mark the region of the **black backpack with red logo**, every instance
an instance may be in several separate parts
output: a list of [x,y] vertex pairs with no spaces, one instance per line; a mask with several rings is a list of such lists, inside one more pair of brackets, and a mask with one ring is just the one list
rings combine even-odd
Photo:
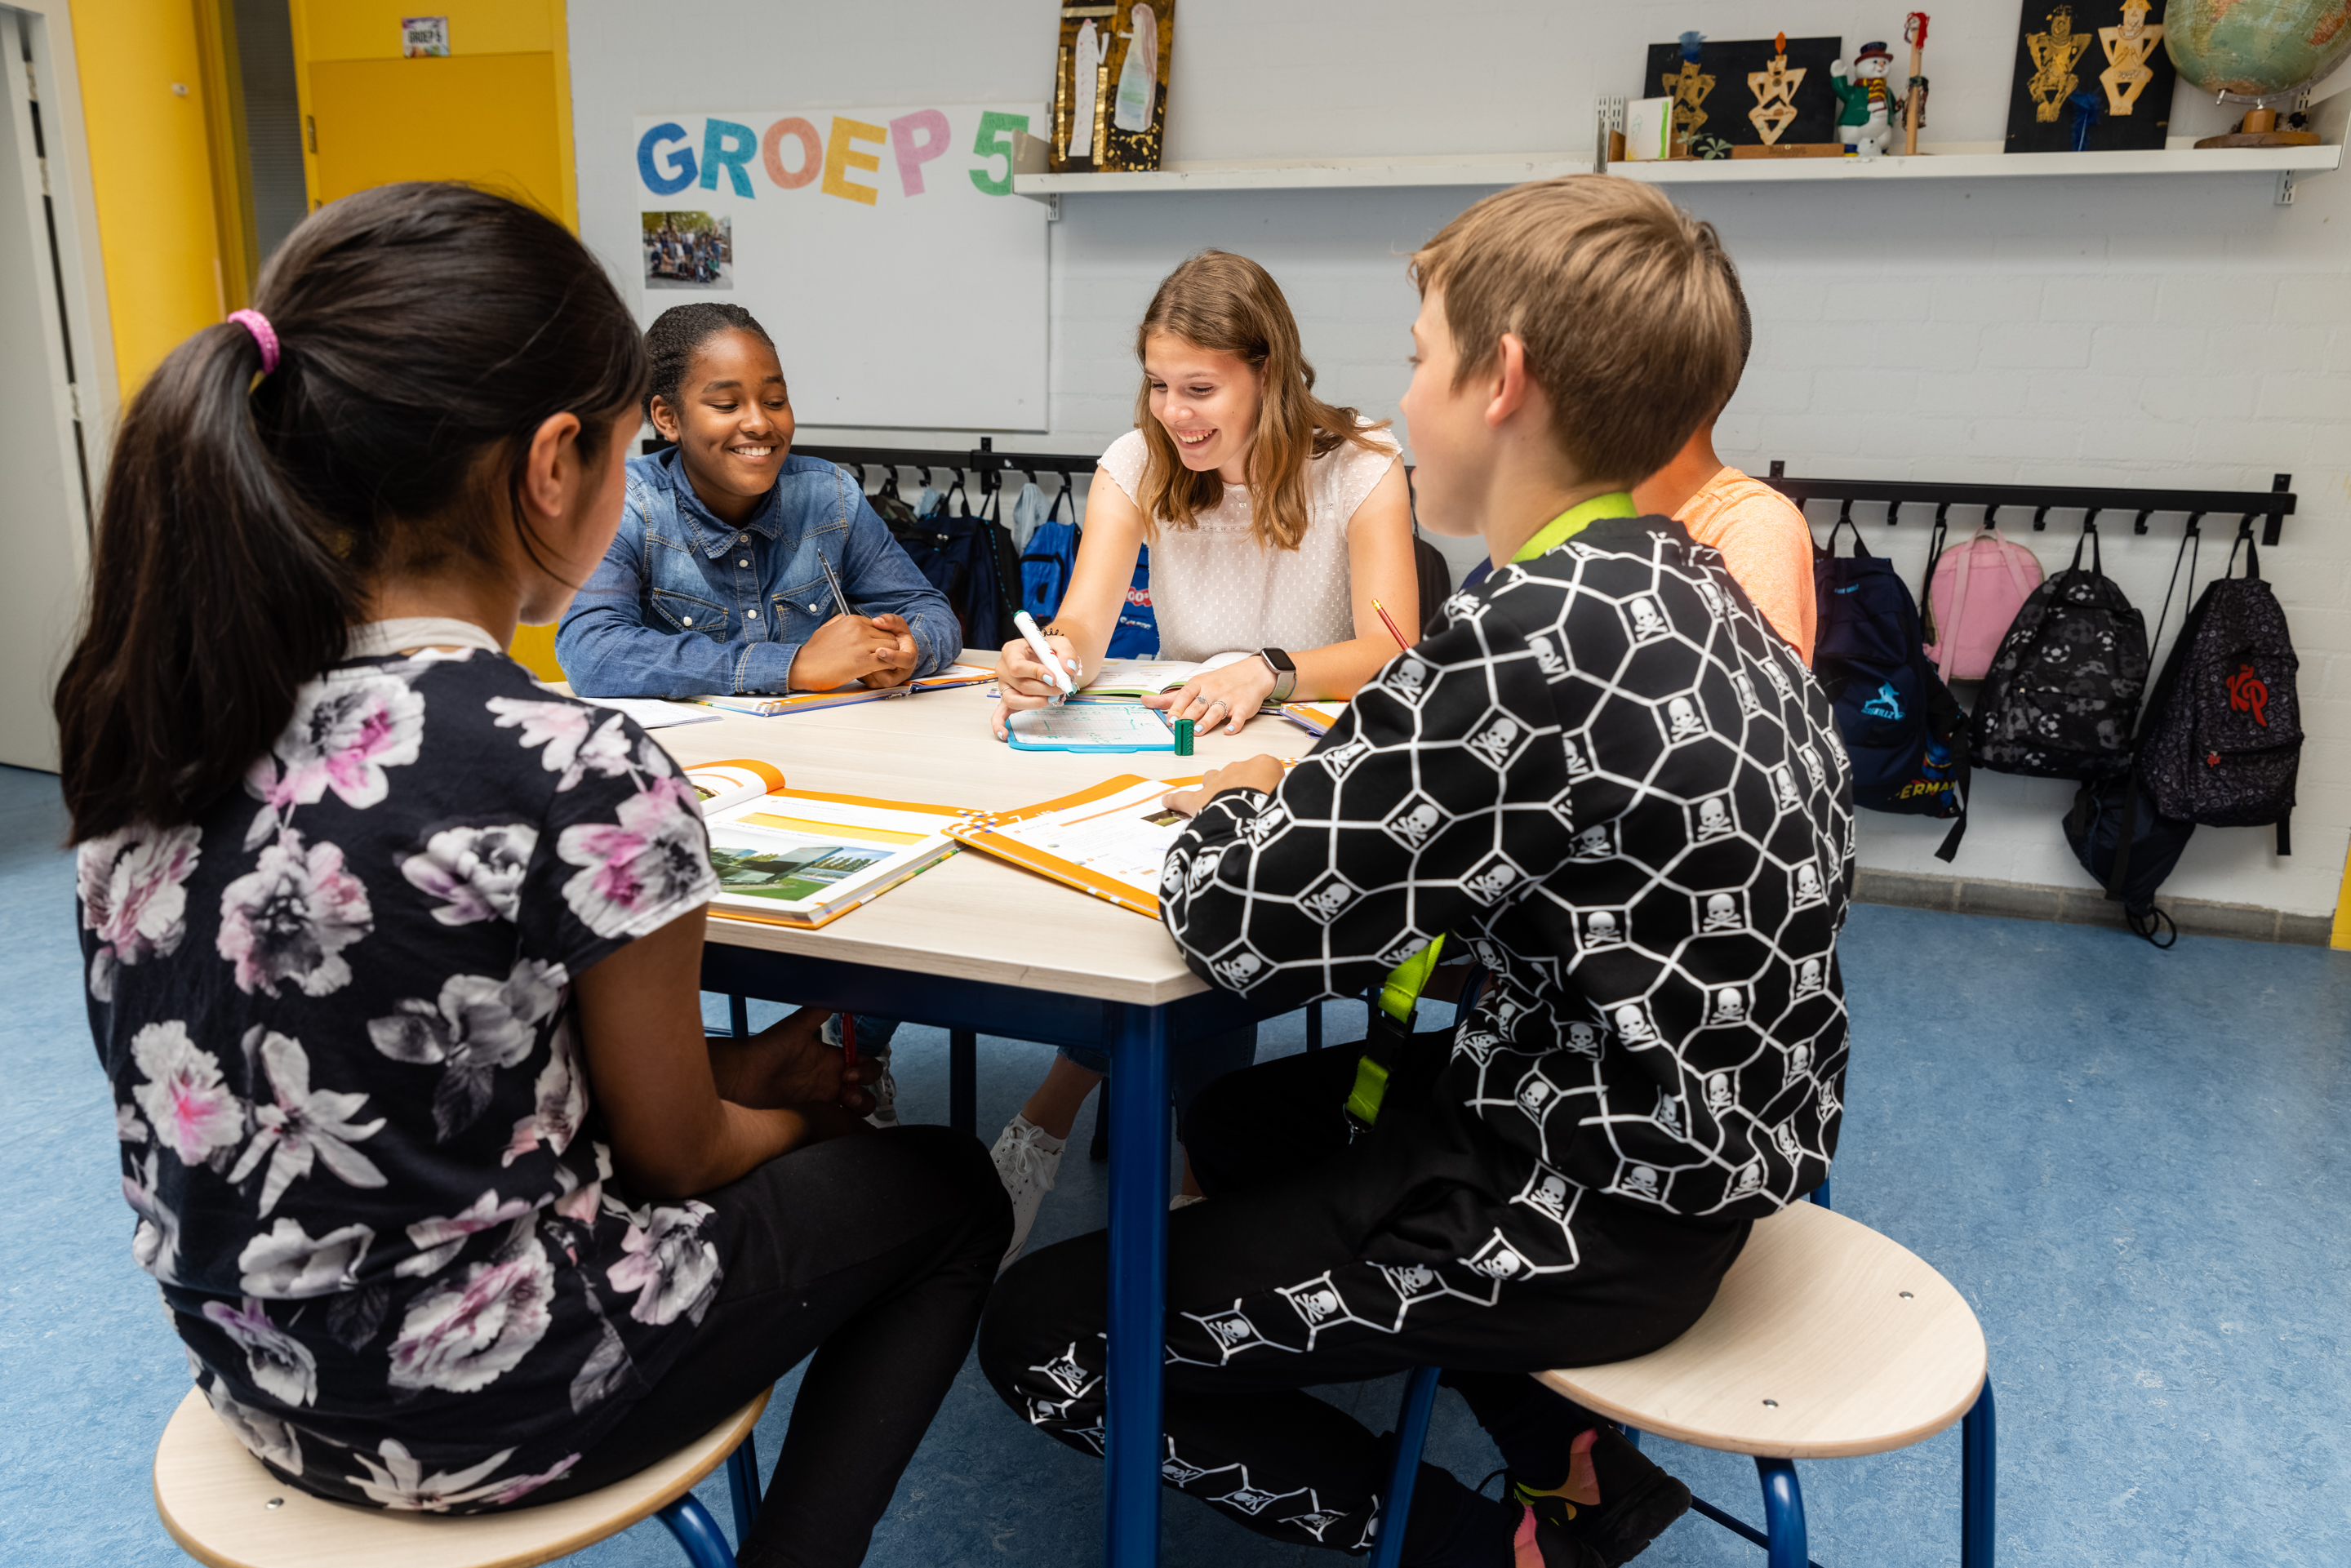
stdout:
[[2139,751],[2141,778],[2158,811],[2168,817],[2211,826],[2275,824],[2278,854],[2291,853],[2289,823],[2303,740],[2296,688],[2297,660],[2283,610],[2261,572],[2250,518],[2237,536],[2246,553],[2247,574],[2213,580],[2190,612],[2157,685],[2148,708],[2153,717]]

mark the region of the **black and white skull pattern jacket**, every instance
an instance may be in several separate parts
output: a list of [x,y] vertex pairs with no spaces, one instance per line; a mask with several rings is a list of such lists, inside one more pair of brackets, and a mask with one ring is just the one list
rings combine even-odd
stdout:
[[1171,848],[1160,902],[1165,925],[1202,977],[1275,1009],[1363,992],[1440,934],[1477,956],[1493,977],[1425,1094],[1380,1116],[1450,1123],[1440,1143],[1468,1154],[1503,1223],[1491,1240],[1557,1252],[1563,1209],[1589,1194],[1688,1219],[1751,1220],[1795,1200],[1825,1179],[1838,1133],[1848,1029],[1834,946],[1850,891],[1855,841],[1850,776],[1824,693],[1721,566],[1676,523],[1652,517],[1609,519],[1445,602],[1446,629],[1391,662],[1273,795],[1231,790],[1214,799]]

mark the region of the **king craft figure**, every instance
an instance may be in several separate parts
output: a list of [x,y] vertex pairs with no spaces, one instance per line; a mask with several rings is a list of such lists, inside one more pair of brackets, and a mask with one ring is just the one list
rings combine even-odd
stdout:
[[1893,99],[1886,81],[1893,57],[1884,41],[1866,43],[1856,55],[1849,76],[1844,61],[1831,64],[1832,87],[1841,102],[1838,129],[1847,156],[1876,158],[1884,153],[1891,134]]

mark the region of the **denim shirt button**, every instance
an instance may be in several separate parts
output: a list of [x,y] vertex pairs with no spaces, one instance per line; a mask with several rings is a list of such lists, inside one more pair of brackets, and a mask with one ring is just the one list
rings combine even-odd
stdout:
[[756,621],[758,617],[758,612],[755,610],[746,611],[746,615],[747,619]]

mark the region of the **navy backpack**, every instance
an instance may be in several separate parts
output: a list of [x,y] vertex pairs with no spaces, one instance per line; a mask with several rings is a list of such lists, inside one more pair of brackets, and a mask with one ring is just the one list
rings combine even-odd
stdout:
[[1924,653],[1917,605],[1889,560],[1869,554],[1855,527],[1853,556],[1835,555],[1836,532],[1851,522],[1841,518],[1826,550],[1814,559],[1818,612],[1813,670],[1831,700],[1838,732],[1848,755],[1855,805],[1881,811],[1956,820],[1935,855],[1947,862],[1954,858],[1965,831],[1969,760],[1966,716]]

